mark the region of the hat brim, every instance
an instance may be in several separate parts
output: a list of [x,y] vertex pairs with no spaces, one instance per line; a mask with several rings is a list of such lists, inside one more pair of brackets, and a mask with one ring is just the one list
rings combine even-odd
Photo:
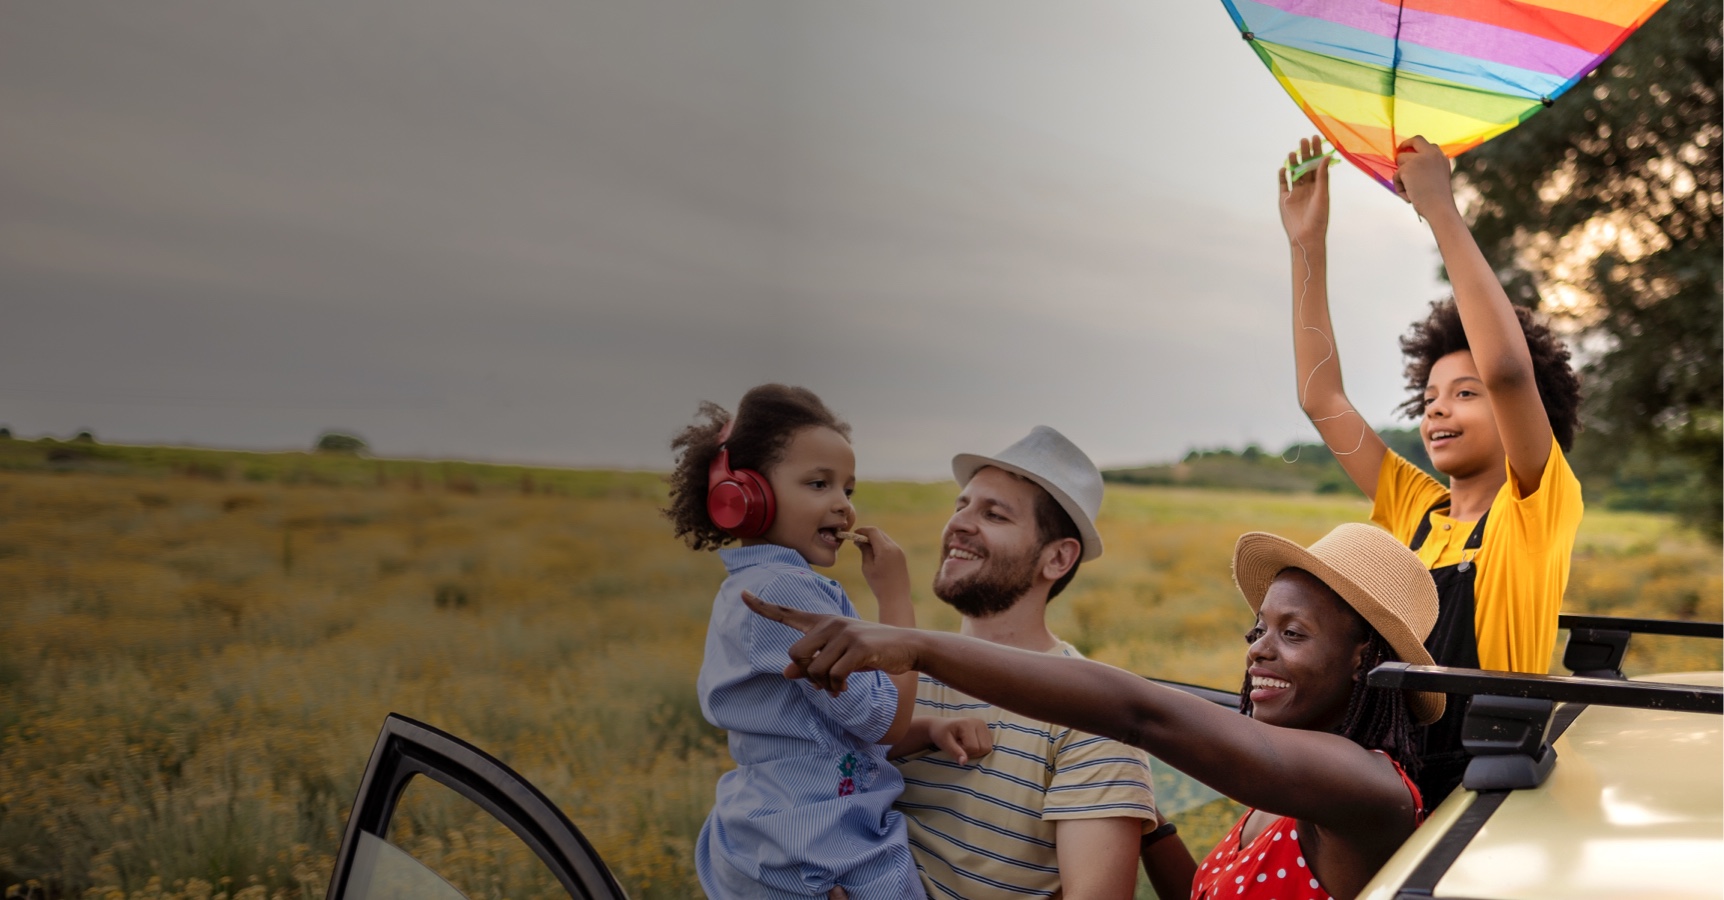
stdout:
[[952,461],[953,475],[960,487],[966,486],[976,473],[986,467],[995,467],[1027,479],[1044,489],[1063,509],[1079,531],[1082,547],[1080,562],[1087,562],[1101,556],[1103,548],[1101,539],[1089,516],[1071,496],[1041,476],[1011,463],[975,454],[957,454]]
[[[1435,664],[1420,638],[1401,618],[1392,613],[1352,579],[1303,547],[1287,539],[1267,533],[1255,532],[1242,536],[1237,543],[1233,563],[1234,581],[1254,613],[1258,611],[1274,578],[1283,570],[1293,568],[1308,572],[1333,590],[1383,636],[1402,662],[1420,665]],[[1446,705],[1445,694],[1432,692],[1407,691],[1409,710],[1419,724],[1428,724],[1440,718]]]

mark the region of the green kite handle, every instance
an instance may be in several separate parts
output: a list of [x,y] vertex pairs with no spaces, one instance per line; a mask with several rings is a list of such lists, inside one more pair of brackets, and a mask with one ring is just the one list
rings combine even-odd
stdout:
[[1288,173],[1289,184],[1295,182],[1326,161],[1330,165],[1338,164],[1339,159],[1336,155],[1336,150],[1331,150],[1303,162],[1296,166],[1289,162],[1286,166]]

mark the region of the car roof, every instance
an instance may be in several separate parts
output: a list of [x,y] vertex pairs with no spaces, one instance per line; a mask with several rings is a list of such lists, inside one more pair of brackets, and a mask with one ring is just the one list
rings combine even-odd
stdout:
[[[1651,897],[1724,897],[1724,723],[1717,714],[1594,705],[1581,712],[1553,745],[1558,759],[1549,779],[1539,787],[1510,793],[1436,883],[1432,896],[1524,900]],[[1390,900],[1420,861],[1482,795],[1459,789],[1426,821],[1359,896],[1368,900]],[[1692,672],[1650,676],[1636,680],[1724,687],[1724,672]]]

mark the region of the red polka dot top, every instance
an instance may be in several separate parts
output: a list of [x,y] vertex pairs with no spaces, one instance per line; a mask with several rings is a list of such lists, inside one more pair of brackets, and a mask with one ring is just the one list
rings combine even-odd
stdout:
[[[1191,900],[1334,900],[1311,871],[1300,847],[1296,819],[1285,816],[1274,821],[1248,846],[1240,847],[1241,830],[1250,815],[1248,811],[1200,865],[1193,883]],[[1412,797],[1418,822],[1423,820],[1422,800],[1416,787],[1397,764],[1396,770]]]

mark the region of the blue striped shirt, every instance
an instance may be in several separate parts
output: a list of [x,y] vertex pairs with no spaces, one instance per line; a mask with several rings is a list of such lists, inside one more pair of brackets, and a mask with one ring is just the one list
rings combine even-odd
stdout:
[[846,690],[835,699],[805,682],[784,679],[789,647],[802,636],[793,629],[750,612],[740,598],[744,588],[767,602],[814,612],[857,617],[856,610],[838,583],[815,573],[796,551],[771,544],[720,550],[729,574],[715,600],[697,687],[705,719],[728,732],[729,750],[738,767],[719,778],[715,806],[701,829],[696,848],[696,869],[710,900],[822,897],[835,885],[842,885],[854,900],[900,900],[923,897],[901,815],[891,809],[904,783],[877,743],[892,725],[898,701],[897,689],[881,672],[852,674]]

